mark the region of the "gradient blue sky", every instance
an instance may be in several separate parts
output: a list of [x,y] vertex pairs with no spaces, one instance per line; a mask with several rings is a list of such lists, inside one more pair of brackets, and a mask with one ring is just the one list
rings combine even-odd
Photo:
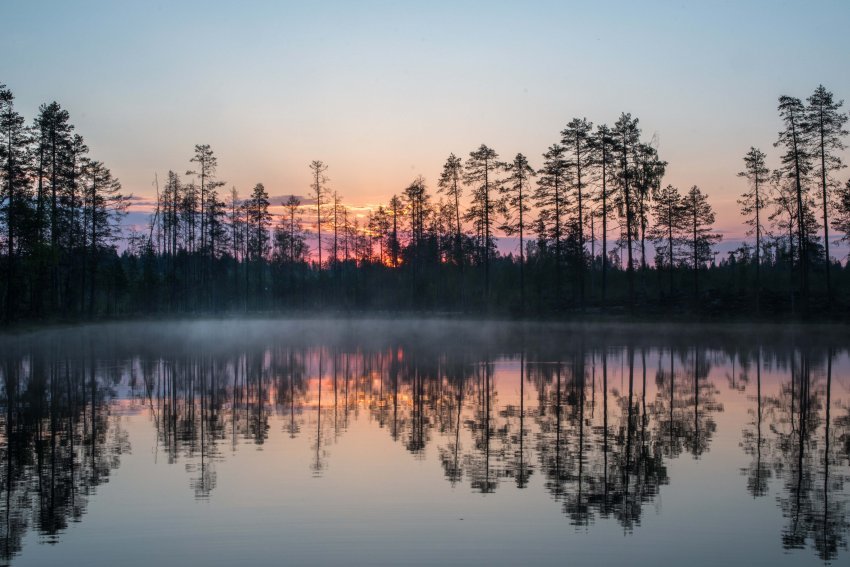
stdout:
[[55,99],[65,106],[96,157],[106,162],[128,190],[139,196],[152,195],[154,172],[186,171],[194,143],[210,143],[219,157],[219,176],[245,194],[260,180],[273,195],[307,193],[310,159],[328,162],[332,186],[352,204],[382,203],[420,173],[433,185],[449,151],[464,156],[483,141],[507,159],[521,150],[538,166],[541,154],[572,116],[612,124],[623,110],[638,117],[646,137],[657,136],[662,157],[670,162],[666,180],[684,189],[698,183],[711,197],[719,213],[718,225],[731,236],[742,231],[734,202],[744,185],[735,175],[750,144],[762,147],[774,162],[778,151],[771,146],[780,127],[775,108],[780,93],[805,98],[821,82],[839,98],[850,97],[850,1],[684,2],[238,2],[56,2],[4,0],[0,5],[0,79],[16,93],[18,108],[31,120],[39,104]]

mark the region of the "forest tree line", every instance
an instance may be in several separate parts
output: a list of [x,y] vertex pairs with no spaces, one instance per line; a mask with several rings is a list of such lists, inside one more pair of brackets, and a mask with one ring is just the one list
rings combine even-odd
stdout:
[[[108,168],[94,158],[59,103],[43,104],[31,125],[15,110],[13,92],[0,84],[0,232],[2,274],[0,307],[3,321],[278,310],[400,310],[546,317],[604,313],[662,316],[842,317],[850,305],[848,266],[830,254],[830,245],[850,235],[850,182],[839,183],[847,116],[831,93],[820,85],[806,101],[785,95],[779,98],[778,168],[770,169],[766,152],[753,146],[743,157],[741,175],[749,184],[738,203],[752,240],[718,259],[715,214],[706,192],[695,185],[683,190],[663,182],[666,166],[653,140],[644,137],[638,119],[624,112],[612,125],[595,125],[584,118],[570,120],[535,168],[523,153],[506,160],[484,143],[464,158],[450,154],[434,188],[421,176],[360,219],[331,187],[325,162],[314,160],[305,173],[310,193],[273,204],[261,182],[244,198],[217,176],[218,158],[209,145],[196,145],[185,173],[170,171],[157,188],[156,205],[146,230],[127,232],[121,223],[130,200]],[[497,248],[497,233],[515,238],[519,245],[507,254]],[[272,215],[272,205],[283,205],[283,214]]]

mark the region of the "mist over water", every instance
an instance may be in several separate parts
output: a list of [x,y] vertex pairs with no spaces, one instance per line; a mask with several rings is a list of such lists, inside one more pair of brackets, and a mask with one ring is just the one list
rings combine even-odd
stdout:
[[515,323],[438,320],[246,320],[105,324],[0,336],[0,563],[18,565],[273,564],[512,564],[621,562],[648,564],[840,564],[847,559],[850,524],[850,340],[842,327],[603,325]]

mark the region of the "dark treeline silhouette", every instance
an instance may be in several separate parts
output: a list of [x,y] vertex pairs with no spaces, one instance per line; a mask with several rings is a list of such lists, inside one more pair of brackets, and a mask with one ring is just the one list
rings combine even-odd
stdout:
[[[421,175],[369,214],[356,214],[332,188],[328,165],[316,159],[304,173],[307,196],[272,199],[261,182],[243,197],[218,177],[218,159],[210,145],[196,145],[184,175],[171,170],[159,183],[148,228],[126,233],[121,217],[132,202],[104,164],[93,159],[65,109],[55,102],[43,105],[30,126],[15,109],[12,91],[0,85],[0,228],[2,273],[0,309],[3,321],[259,311],[382,310],[459,312],[554,318],[583,312],[666,316],[683,313],[692,316],[843,317],[850,305],[848,265],[830,256],[830,238],[847,240],[850,229],[850,184],[839,183],[847,117],[831,93],[820,85],[806,101],[782,95],[779,100],[778,168],[770,170],[765,152],[753,147],[744,155],[741,175],[750,184],[739,203],[753,240],[718,259],[714,211],[705,192],[695,185],[684,191],[663,181],[667,166],[653,140],[644,137],[637,118],[624,113],[611,125],[595,125],[583,118],[570,120],[536,167],[521,153],[506,160],[484,143],[463,158],[450,154],[433,190]],[[515,238],[516,246],[498,249],[496,232]]]
[[[235,339],[223,342],[215,331],[205,337],[198,327],[183,326],[137,334],[131,326],[117,326],[101,341],[91,339],[104,328],[95,326],[72,333],[58,331],[24,336],[5,344],[1,353],[0,496],[4,559],[18,553],[23,532],[31,528],[53,538],[85,510],[85,498],[118,462],[129,443],[112,411],[112,402],[126,398],[147,414],[157,434],[157,451],[186,469],[187,485],[200,500],[213,497],[217,484],[216,465],[224,458],[235,458],[240,444],[264,445],[270,437],[308,440],[297,447],[310,453],[301,458],[314,476],[323,476],[333,464],[333,449],[356,420],[367,420],[417,460],[435,454],[447,481],[484,494],[498,491],[505,484],[546,490],[571,524],[581,529],[603,520],[615,521],[628,533],[639,527],[647,505],[662,506],[656,497],[671,480],[668,467],[677,458],[701,459],[712,449],[724,400],[746,402],[752,420],[744,426],[741,447],[753,464],[741,470],[752,497],[775,496],[787,524],[777,542],[789,549],[812,547],[823,560],[834,560],[847,545],[848,505],[844,484],[850,459],[850,420],[847,411],[846,376],[836,376],[835,360],[847,356],[846,346],[785,336],[775,341],[753,336],[723,337],[594,331],[577,340],[563,340],[574,335],[551,329],[547,340],[533,329],[470,332],[468,326],[448,325],[378,336],[359,324],[342,331],[326,324],[308,322],[283,332],[274,326],[240,326],[224,331]],[[462,346],[455,338],[458,332],[469,338]],[[717,368],[729,369],[725,381]]]

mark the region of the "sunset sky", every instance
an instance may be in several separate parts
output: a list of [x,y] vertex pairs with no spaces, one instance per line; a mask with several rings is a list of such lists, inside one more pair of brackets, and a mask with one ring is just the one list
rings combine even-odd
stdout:
[[522,151],[539,167],[542,153],[573,116],[611,125],[623,110],[639,118],[646,139],[657,136],[661,157],[670,163],[665,181],[685,189],[695,183],[709,194],[718,212],[718,227],[732,237],[743,233],[735,202],[744,185],[736,176],[749,145],[761,146],[776,165],[777,99],[782,93],[806,98],[821,82],[840,99],[850,97],[850,1],[690,2],[177,2],[52,2],[4,0],[0,36],[0,80],[16,93],[18,109],[31,121],[40,103],[56,100],[70,111],[73,123],[89,144],[92,155],[109,165],[128,191],[143,197],[153,195],[153,175],[187,171],[194,144],[209,143],[219,158],[219,177],[245,194],[262,181],[271,195],[307,194],[310,160],[325,160],[332,186],[352,205],[382,203],[421,173],[432,187],[449,152],[464,156],[484,142],[506,159]]

